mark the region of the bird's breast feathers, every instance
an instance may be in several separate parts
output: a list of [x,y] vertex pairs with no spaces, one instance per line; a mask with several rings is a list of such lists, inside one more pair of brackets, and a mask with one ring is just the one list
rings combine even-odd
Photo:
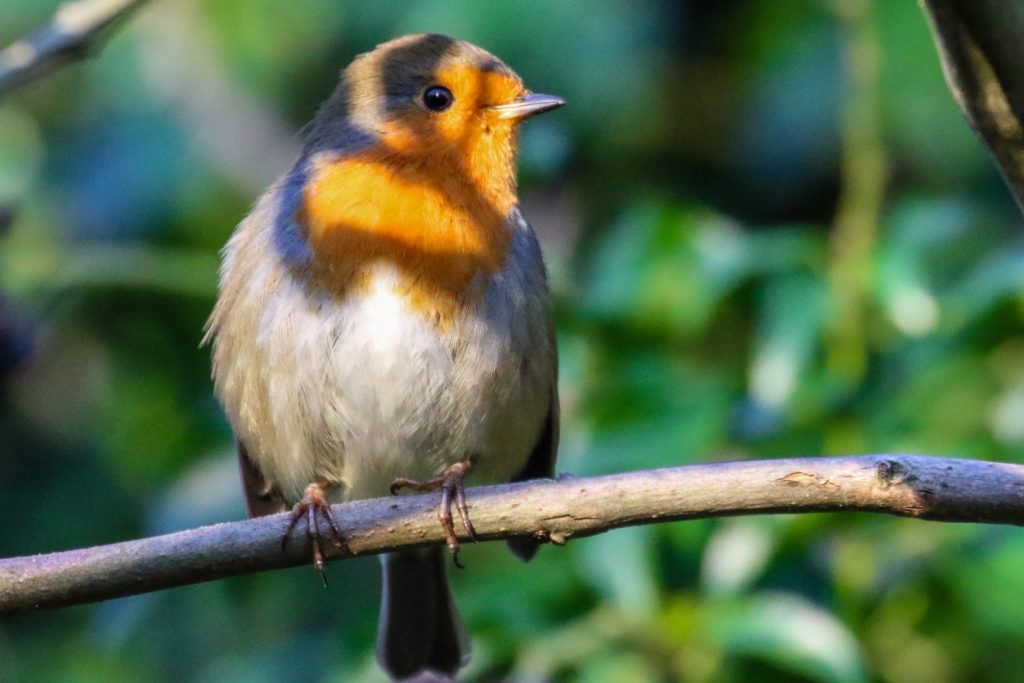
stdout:
[[[213,318],[215,383],[235,428],[266,476],[291,501],[309,482],[322,478],[338,483],[346,499],[386,494],[388,482],[397,477],[429,478],[454,461],[486,452],[473,478],[477,481],[506,481],[524,465],[548,411],[555,375],[555,354],[547,310],[547,290],[539,250],[531,231],[515,209],[489,234],[441,221],[429,229],[413,226],[414,214],[385,198],[370,212],[355,211],[334,183],[354,187],[361,175],[379,171],[355,165],[325,170],[317,182],[307,183],[296,216],[303,219],[312,264],[297,271],[283,256],[271,219],[280,213],[265,203],[244,222],[226,250],[220,299]],[[414,191],[432,195],[433,187],[415,187]]]
[[515,202],[478,186],[470,176],[455,172],[441,173],[433,166],[395,158],[396,152],[375,148],[341,159],[315,159],[310,165],[295,219],[303,226],[323,286],[341,293],[357,292],[373,286],[370,278],[379,262],[391,263],[399,275],[398,285],[410,306],[437,317],[440,323],[450,322],[457,307],[482,294],[481,282],[497,274],[506,264],[514,228],[508,221]]

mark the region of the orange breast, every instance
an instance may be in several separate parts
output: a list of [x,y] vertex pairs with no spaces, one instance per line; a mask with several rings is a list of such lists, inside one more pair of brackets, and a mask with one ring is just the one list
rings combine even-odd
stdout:
[[305,226],[323,284],[344,297],[365,286],[371,267],[383,262],[395,265],[401,275],[398,288],[414,309],[442,324],[450,320],[458,308],[481,294],[477,274],[490,275],[503,268],[511,235],[506,219],[512,203],[502,207],[482,194],[468,176],[433,170],[459,168],[455,163],[412,163],[400,156],[370,150],[353,157],[315,164],[304,190],[304,200],[298,219]]

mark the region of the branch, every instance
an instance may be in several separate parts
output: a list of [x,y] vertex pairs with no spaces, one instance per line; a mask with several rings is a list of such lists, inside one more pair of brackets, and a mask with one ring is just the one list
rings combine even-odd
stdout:
[[78,0],[60,6],[49,24],[41,29],[0,51],[0,94],[45,75],[66,63],[84,58],[94,51],[115,24],[124,19],[135,9],[142,5],[147,0]]
[[[705,464],[589,478],[564,478],[469,489],[467,496],[472,518],[481,541],[527,535],[556,544],[624,526],[679,520],[747,514],[841,511],[864,511],[950,522],[982,522],[1024,525],[1024,465],[909,455],[867,455],[852,457],[796,459]],[[0,614],[84,603],[264,570],[309,564],[311,551],[305,534],[296,533],[282,553],[281,542],[286,514],[221,524],[151,538],[58,553],[0,560]],[[329,557],[344,558],[444,542],[436,515],[437,496],[421,495],[358,501],[334,507],[348,545],[344,549],[327,548]]]
[[919,0],[932,28],[947,82],[970,123],[992,152],[1020,208],[1024,211],[1024,73],[1024,4],[1005,0]]

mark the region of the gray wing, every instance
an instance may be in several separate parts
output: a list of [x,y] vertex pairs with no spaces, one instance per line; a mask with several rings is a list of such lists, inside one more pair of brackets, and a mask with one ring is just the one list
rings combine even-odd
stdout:
[[[559,404],[556,384],[552,391],[551,404],[546,421],[539,438],[525,466],[511,481],[515,482],[543,478],[553,478],[559,438]],[[507,544],[512,552],[525,561],[530,561],[539,548],[539,543],[529,536],[507,538]]]

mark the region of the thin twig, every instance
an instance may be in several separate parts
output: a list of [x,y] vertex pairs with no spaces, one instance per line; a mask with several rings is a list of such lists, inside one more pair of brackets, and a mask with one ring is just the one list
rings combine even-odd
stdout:
[[[528,535],[557,544],[623,526],[731,515],[859,510],[950,522],[982,522],[1024,525],[1024,465],[909,455],[867,455],[850,457],[776,460],[706,464],[589,478],[566,478],[470,489],[466,496],[478,538],[486,540]],[[79,550],[0,560],[0,613],[65,606],[200,582],[234,575],[310,563],[309,541],[299,529],[283,553],[280,539],[288,517],[283,514],[246,521],[221,524],[168,535]],[[348,547],[324,549],[333,558],[367,555],[445,541],[436,516],[437,496],[431,494],[354,502],[334,507]]]
[[62,65],[88,56],[99,44],[113,26],[143,4],[147,0],[77,0],[60,6],[49,24],[28,36],[19,40],[0,52],[0,95],[13,88],[45,75]]

